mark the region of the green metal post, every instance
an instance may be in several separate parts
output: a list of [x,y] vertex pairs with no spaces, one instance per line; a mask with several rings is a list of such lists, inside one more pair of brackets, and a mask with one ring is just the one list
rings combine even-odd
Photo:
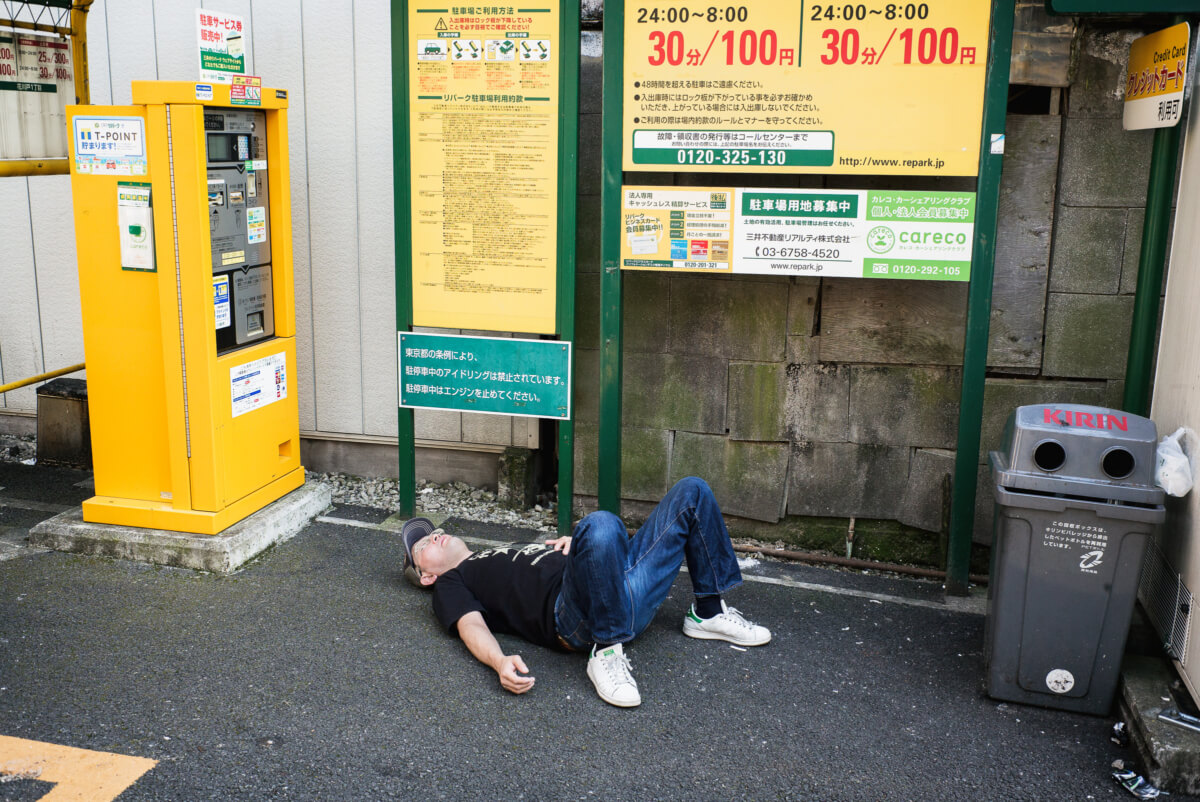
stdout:
[[620,264],[622,151],[622,100],[624,13],[623,0],[609,0],[604,9],[603,54],[603,118],[601,212],[601,255],[600,384],[598,454],[598,507],[619,514],[621,491],[622,291]]
[[1001,148],[993,148],[992,135],[1004,136],[1011,54],[1015,0],[995,0],[993,7],[977,187],[976,218],[964,348],[962,380],[947,562],[946,594],[966,595],[969,585],[969,567],[974,521],[991,305],[1000,181],[1003,161]]
[[[578,157],[578,114],[580,39],[580,0],[565,0],[561,8],[560,43],[559,51],[564,54],[560,70],[559,108],[561,121],[559,127],[558,228],[557,232],[558,266],[556,311],[558,336],[561,340],[571,342],[574,338],[576,197]],[[574,489],[574,421],[569,419],[558,422],[558,460],[557,525],[560,536],[571,533]],[[574,363],[568,366],[569,375],[574,375]]]
[[1139,262],[1137,284],[1125,378],[1123,410],[1146,417],[1149,411],[1160,303],[1177,160],[1180,143],[1180,125],[1155,129]]
[[[391,0],[392,107],[393,127],[393,184],[397,345],[399,349],[399,333],[411,331],[412,323],[412,282],[410,213],[410,167],[407,58],[409,53],[407,26],[407,0]],[[412,518],[416,511],[415,433],[412,409],[398,408],[398,459],[399,515]]]

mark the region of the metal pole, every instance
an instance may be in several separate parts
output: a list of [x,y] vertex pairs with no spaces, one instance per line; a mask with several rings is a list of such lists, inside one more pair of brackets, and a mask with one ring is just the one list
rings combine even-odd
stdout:
[[[558,232],[557,329],[560,340],[571,342],[574,338],[576,197],[578,156],[578,114],[580,42],[580,0],[566,0],[560,9],[560,52],[564,54],[560,71],[559,182],[559,211]],[[563,420],[558,423],[558,459],[557,526],[560,535],[569,535],[571,531],[574,488],[574,420]],[[573,376],[575,367],[572,363],[567,369]]]
[[[408,84],[407,59],[408,55],[407,0],[391,0],[392,107],[393,127],[393,181],[397,348],[399,348],[400,333],[412,331],[412,291],[410,183],[411,162],[409,145]],[[398,408],[398,466],[399,514],[407,519],[416,513],[415,433],[412,409]]]
[[36,383],[64,375],[84,370],[85,368],[85,363],[81,363],[65,368],[47,372],[24,379],[1,385],[0,386],[0,394]]
[[[995,0],[993,8],[977,185],[976,218],[964,348],[962,380],[947,562],[946,593],[950,595],[966,595],[969,585],[969,565],[974,521],[991,305],[998,208],[1013,29],[1015,0]],[[1000,147],[993,147],[993,134],[1000,137]]]
[[623,0],[610,0],[604,6],[603,51],[603,113],[601,213],[601,255],[600,384],[598,450],[598,507],[619,514],[621,491],[622,285],[620,265],[622,150],[622,100],[624,13]]
[[86,27],[88,11],[94,0],[80,0],[72,5],[70,16],[72,56],[74,68],[74,81],[76,96],[76,104],[91,104]]
[[1123,410],[1144,417],[1149,414],[1156,340],[1159,321],[1159,312],[1177,160],[1180,143],[1180,125],[1155,130],[1139,261],[1138,276],[1125,377]]

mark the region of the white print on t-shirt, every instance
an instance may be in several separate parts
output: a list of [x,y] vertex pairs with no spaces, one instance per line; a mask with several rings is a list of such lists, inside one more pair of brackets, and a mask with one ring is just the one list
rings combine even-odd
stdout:
[[519,548],[514,543],[514,545],[484,550],[475,554],[473,558],[482,558],[500,554],[512,554],[512,560],[515,561],[519,556],[536,554],[539,552],[544,552],[530,562],[531,565],[535,565],[543,558],[554,552],[554,550],[546,546],[538,544],[529,544]]

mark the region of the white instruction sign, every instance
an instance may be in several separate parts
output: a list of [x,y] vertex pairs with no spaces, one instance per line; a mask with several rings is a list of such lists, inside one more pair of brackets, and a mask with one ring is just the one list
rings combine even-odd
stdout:
[[256,244],[266,242],[266,224],[265,207],[252,207],[247,210],[247,244]]
[[149,183],[133,182],[118,182],[118,215],[119,239],[122,269],[149,272],[156,272],[153,220],[151,205],[151,187]]
[[213,277],[215,329],[228,328],[231,324],[231,313],[230,282],[228,273]]
[[813,275],[831,277],[968,281],[974,235],[975,193],[885,190],[627,186],[623,188],[622,269],[697,271],[776,275]]
[[233,418],[283,399],[287,397],[286,359],[285,353],[279,353],[230,368],[232,416]]

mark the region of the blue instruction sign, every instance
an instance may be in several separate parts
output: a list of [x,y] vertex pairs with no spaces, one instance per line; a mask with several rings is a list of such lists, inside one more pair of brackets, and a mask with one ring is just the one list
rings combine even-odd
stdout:
[[452,410],[570,420],[571,384],[571,342],[404,332],[398,332],[400,407]]

